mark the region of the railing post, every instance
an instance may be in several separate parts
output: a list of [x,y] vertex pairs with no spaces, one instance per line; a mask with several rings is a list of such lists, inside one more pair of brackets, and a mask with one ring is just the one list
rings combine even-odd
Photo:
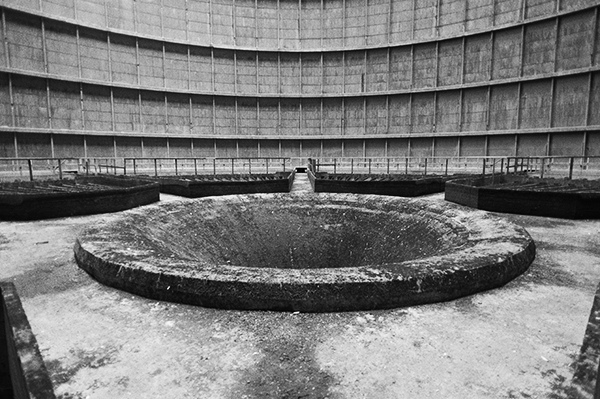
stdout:
[[424,175],[427,175],[427,173],[428,159],[426,156],[424,164]]
[[63,179],[62,170],[61,159],[57,159],[58,168],[59,174],[59,179],[61,180]]
[[252,174],[251,167],[251,158],[248,158],[248,170],[250,175]]
[[113,158],[113,174],[116,175],[117,173],[117,165],[116,158]]
[[198,159],[194,158],[194,168],[195,174],[197,177],[197,160]]
[[503,174],[504,172],[504,158],[501,158],[501,161],[500,174]]
[[32,163],[31,159],[29,159],[27,160],[29,173],[30,179],[30,181],[32,181],[34,180],[33,175]]
[[157,160],[158,159],[154,158],[154,162],[155,176],[157,177],[158,175]]
[[216,158],[213,158],[213,175],[216,175]]
[[231,174],[233,175],[235,174],[234,169],[234,158],[231,158]]
[[351,175],[353,175],[353,158],[351,158]]
[[387,158],[387,173],[389,176],[390,172],[390,160],[391,159]]
[[408,158],[405,158],[405,173],[407,176],[408,172],[408,166],[409,162]]
[[448,162],[449,162],[447,158],[445,160],[445,176],[449,175],[448,174]]
[[540,176],[540,178],[543,178],[544,176],[545,160],[544,158],[541,158]]
[[136,159],[134,157],[133,162],[133,174],[136,175],[137,173],[136,163]]
[[266,174],[269,174],[269,159],[267,158],[265,158]]
[[372,160],[370,157],[368,160],[368,174],[371,174],[371,166]]
[[572,179],[573,169],[574,159],[575,158],[571,157],[569,159],[569,175],[568,177],[570,181]]
[[337,160],[335,157],[333,160],[334,172],[335,175],[336,173]]
[[509,174],[510,170],[510,157],[507,157],[506,172],[507,176]]

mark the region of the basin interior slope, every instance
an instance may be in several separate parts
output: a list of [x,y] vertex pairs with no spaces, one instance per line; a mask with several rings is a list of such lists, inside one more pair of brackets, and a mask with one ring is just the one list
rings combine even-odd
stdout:
[[119,217],[88,227],[77,240],[75,254],[79,265],[98,280],[106,284],[148,297],[221,308],[321,311],[386,308],[450,299],[501,285],[523,272],[533,260],[535,249],[532,239],[523,229],[481,211],[475,211],[445,203],[432,203],[426,200],[367,195],[339,194],[300,195],[280,194],[259,194],[205,198],[190,202],[174,202],[150,206],[122,213]]

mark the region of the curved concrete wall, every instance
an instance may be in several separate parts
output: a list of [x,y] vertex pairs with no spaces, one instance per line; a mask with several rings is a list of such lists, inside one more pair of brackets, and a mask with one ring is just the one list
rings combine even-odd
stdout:
[[534,0],[459,1],[455,0],[401,1],[362,0],[320,1],[196,1],[6,0],[1,3],[4,46],[0,46],[0,133],[0,156],[345,156],[600,155],[600,26],[598,1]]

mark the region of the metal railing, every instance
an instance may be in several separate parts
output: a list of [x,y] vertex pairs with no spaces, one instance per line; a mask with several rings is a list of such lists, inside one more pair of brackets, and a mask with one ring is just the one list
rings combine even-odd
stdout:
[[353,157],[335,158],[315,158],[310,160],[313,171],[337,174],[406,174],[429,175],[482,174],[494,174],[525,173],[533,177],[580,179],[600,179],[600,157],[570,157],[558,156],[556,157],[387,157],[357,158]]

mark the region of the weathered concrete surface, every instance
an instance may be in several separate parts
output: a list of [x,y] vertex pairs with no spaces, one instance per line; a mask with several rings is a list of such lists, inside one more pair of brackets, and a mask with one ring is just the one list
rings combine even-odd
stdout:
[[525,271],[535,256],[535,245],[525,230],[486,213],[446,203],[384,196],[347,194],[260,194],[214,197],[193,201],[165,203],[125,212],[112,220],[93,224],[79,236],[75,245],[75,257],[80,267],[104,284],[150,298],[224,309],[275,310],[320,312],[391,308],[452,299],[503,285]]
[[[72,258],[72,245],[76,237],[86,225],[103,216],[86,216],[35,222],[0,222],[0,278],[15,282],[59,398],[263,398],[267,397],[350,398],[564,398],[573,373],[572,364],[579,352],[600,272],[600,221],[568,221],[549,218],[511,215],[507,218],[525,227],[536,241],[537,256],[527,273],[501,288],[450,302],[385,311],[314,314],[215,310],[148,300],[100,285],[77,267]],[[430,201],[443,201],[442,195],[433,195]]]

